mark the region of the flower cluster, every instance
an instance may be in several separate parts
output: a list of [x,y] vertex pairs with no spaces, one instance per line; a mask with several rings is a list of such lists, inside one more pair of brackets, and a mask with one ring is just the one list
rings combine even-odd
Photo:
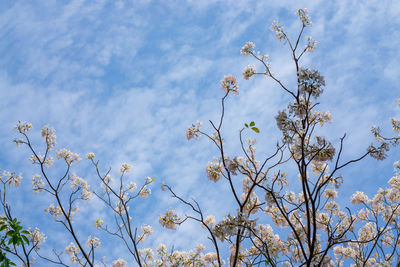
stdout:
[[286,39],[286,33],[285,35],[283,27],[279,25],[278,21],[276,21],[272,24],[271,29],[274,33],[275,31],[276,36],[279,41],[281,41],[285,39]]
[[[212,252],[204,254],[205,246],[201,244],[197,244],[193,250],[187,251],[178,251],[176,250],[169,253],[166,246],[164,244],[160,244],[156,249],[157,258],[154,257],[154,253],[152,249],[147,248],[140,250],[140,254],[145,266],[218,266],[217,262],[218,258],[217,254]],[[222,261],[222,265],[226,262]]]
[[64,159],[67,164],[70,165],[74,162],[79,162],[81,159],[77,153],[73,153],[70,151],[66,149],[64,149],[59,151],[55,154],[57,155],[57,159]]
[[226,75],[228,76],[224,76],[223,80],[221,82],[222,89],[227,93],[229,93],[231,90],[234,94],[238,94],[239,90],[239,89],[236,78],[232,75]]
[[90,248],[96,248],[100,247],[101,243],[100,244],[99,238],[95,237],[93,238],[90,236],[89,236],[86,242],[86,245]]
[[247,65],[243,71],[243,77],[246,81],[247,80],[251,77],[255,75],[257,71],[254,65],[248,65],[248,67]]
[[31,180],[32,186],[32,188],[35,193],[40,192],[42,192],[44,189],[45,184],[40,175],[37,174],[33,176]]
[[152,227],[149,225],[143,225],[141,228],[141,232],[143,232],[139,235],[138,240],[140,242],[144,242],[146,238],[146,237],[150,236],[153,232]]
[[298,9],[296,13],[299,17],[300,21],[302,22],[304,26],[310,26],[312,25],[312,21],[311,23],[310,18],[308,14],[308,10],[305,8],[301,9]]
[[247,56],[249,54],[253,53],[253,49],[255,46],[253,42],[247,42],[241,49],[241,53],[242,55]]
[[65,249],[65,251],[69,256],[70,254],[70,259],[72,263],[74,263],[78,261],[78,255],[79,251],[80,251],[78,246],[71,242]]
[[311,70],[310,68],[300,68],[298,75],[299,78],[300,92],[305,92],[311,95],[316,98],[320,96],[321,95],[323,91],[323,87],[325,86],[325,80],[323,76],[321,76],[319,72],[315,70]]
[[21,122],[21,120],[15,127],[14,125],[14,130],[18,131],[20,133],[24,134],[32,129],[32,124],[24,121]]
[[54,129],[49,127],[50,126],[44,126],[42,129],[41,134],[44,139],[45,139],[45,143],[46,143],[49,150],[56,146],[56,138],[55,131]]
[[132,192],[137,189],[137,187],[136,183],[135,183],[131,181],[128,185],[127,188],[128,191]]
[[221,177],[223,170],[223,166],[221,162],[216,158],[215,157],[211,163],[210,161],[206,167],[206,173],[208,178],[212,181],[217,182]]
[[12,172],[4,171],[0,171],[0,180],[3,184],[7,184],[9,186],[13,185],[14,187],[18,187],[21,182],[22,178],[21,174],[17,174]]
[[363,193],[363,192],[358,191],[352,195],[351,199],[351,203],[356,204],[364,204],[368,203],[368,196]]
[[312,39],[313,38],[309,36],[308,35],[307,40],[306,50],[310,52],[314,51],[317,43],[317,41]]
[[122,165],[120,169],[120,173],[123,174],[130,171],[131,167],[132,166],[126,163],[125,163],[123,164]]
[[122,197],[122,201],[120,200],[119,200],[115,202],[115,206],[114,211],[119,215],[125,214],[127,209],[129,212],[129,206],[126,206],[126,204],[123,200],[125,198],[123,197]]
[[202,225],[202,227],[206,228],[205,227],[205,226],[212,227],[215,223],[215,217],[212,215],[208,216],[207,216],[204,221]]
[[239,169],[239,165],[240,167],[243,163],[243,158],[241,157],[234,157],[232,161],[228,156],[225,156],[224,161],[225,166],[231,174],[235,175],[239,174],[237,172]]
[[59,218],[63,216],[63,214],[60,206],[55,207],[52,203],[48,208],[45,209],[45,212],[48,213],[53,216],[53,219],[57,221],[58,219],[59,221]]
[[80,198],[83,200],[89,201],[91,197],[92,193],[90,190],[90,186],[88,185],[87,181],[79,177],[75,174],[71,174],[69,178],[71,181],[71,188],[75,191],[82,190],[82,192]]
[[196,124],[192,124],[192,126],[187,128],[186,132],[186,136],[187,140],[194,139],[192,138],[197,139],[199,138],[199,134],[202,123],[199,121],[197,121]]
[[150,193],[151,193],[151,189],[145,186],[143,186],[140,191],[139,194],[142,198],[147,198]]
[[35,228],[35,230],[28,230],[29,234],[29,236],[30,242],[31,242],[37,246],[40,246],[47,238],[44,233],[41,233],[38,228]]
[[95,154],[91,152],[86,155],[86,159],[92,160],[93,158],[94,160]]
[[332,200],[336,198],[338,194],[337,191],[336,191],[332,189],[326,189],[323,194],[325,198],[329,199],[333,199]]
[[32,164],[37,164],[42,165],[48,168],[50,168],[52,165],[54,161],[53,157],[47,156],[46,158],[39,153],[35,154],[37,155],[30,155],[32,156],[28,159],[30,160]]
[[120,258],[118,259],[114,261],[113,260],[112,267],[122,267],[126,266],[127,262],[124,260]]
[[160,216],[159,221],[160,224],[165,228],[174,230],[176,229],[176,225],[180,223],[180,219],[174,210],[170,209],[166,211],[163,216]]

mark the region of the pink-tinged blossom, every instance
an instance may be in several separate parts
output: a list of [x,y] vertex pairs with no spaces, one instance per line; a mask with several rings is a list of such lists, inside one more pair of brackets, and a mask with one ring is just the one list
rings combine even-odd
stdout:
[[241,49],[241,54],[246,56],[250,53],[253,53],[253,49],[255,46],[253,42],[247,42]]
[[132,192],[137,189],[137,187],[136,183],[135,183],[131,181],[127,187],[127,191],[128,189],[131,193]]
[[149,177],[150,176],[146,177],[146,184],[150,184],[154,182],[155,180],[155,178]]
[[312,21],[311,23],[310,18],[308,14],[308,10],[305,8],[301,9],[298,9],[296,13],[299,17],[300,20],[303,24],[305,27],[306,25],[310,26],[312,25]]
[[387,232],[384,233],[383,236],[382,242],[385,247],[390,247],[394,240],[394,236],[392,232],[387,231]]
[[207,263],[211,263],[217,260],[218,258],[217,259],[217,254],[215,253],[208,253],[204,255],[204,261]]
[[206,167],[206,173],[208,178],[212,181],[217,182],[221,177],[222,172],[223,168],[222,164],[215,158],[214,158],[213,162],[209,162],[207,166]]
[[[204,221],[204,224],[208,226],[208,227],[212,227],[215,223],[215,217],[212,215],[209,216],[208,215]],[[205,228],[205,227],[202,223],[202,227]]]
[[[261,204],[258,197],[254,191],[253,191],[248,199],[246,204],[243,208],[244,211],[253,214],[257,213],[260,209],[259,207]],[[248,193],[243,193],[241,197],[242,202],[244,202],[247,197]]]
[[77,153],[73,153],[70,151],[66,149],[64,149],[59,151],[55,154],[57,155],[57,159],[64,159],[67,164],[70,165],[74,162],[79,162],[81,159]]
[[140,255],[141,253],[142,258],[146,259],[146,260],[150,261],[154,259],[154,254],[151,248],[144,248],[146,249],[139,250]]
[[28,230],[29,234],[29,238],[32,243],[37,246],[40,246],[47,238],[44,234],[44,233],[39,232],[39,229],[37,228],[34,229],[36,230]]
[[22,176],[19,174],[14,173],[12,172],[4,171],[0,171],[0,181],[9,186],[14,185],[12,186],[18,187],[22,179]]
[[48,126],[44,126],[42,129],[41,134],[45,139],[45,141],[49,149],[53,148],[56,144],[56,139],[55,130],[52,128]]
[[95,154],[91,152],[86,155],[86,159],[92,160],[95,156]]
[[343,259],[347,259],[351,257],[355,254],[355,252],[353,248],[349,247],[336,246],[333,250],[336,258],[340,258],[343,257]]
[[117,201],[116,203],[115,201],[115,212],[120,215],[124,214],[126,211],[127,210],[128,210],[128,212],[130,207],[128,206],[124,206],[122,202],[121,201]]
[[237,175],[237,171],[239,166],[239,163],[236,156],[233,160],[229,159],[230,158],[226,156],[224,160],[225,165],[229,172],[230,172],[234,175]]
[[247,65],[243,71],[243,77],[246,81],[247,80],[251,77],[256,74],[257,71],[254,65],[248,65],[248,67]]
[[159,221],[159,222],[164,228],[175,230],[176,228],[176,223],[177,225],[180,221],[180,219],[173,209],[168,209],[164,214],[164,216],[160,216]]
[[151,193],[151,189],[146,187],[144,187],[140,189],[139,195],[143,198],[147,198],[150,193]]
[[306,50],[310,52],[314,51],[317,43],[317,41],[312,39],[313,38],[309,36],[308,35],[307,40]]
[[369,219],[369,217],[370,211],[365,209],[361,209],[358,213],[357,218],[362,221],[365,221]]
[[228,76],[224,76],[224,78],[221,82],[222,89],[227,93],[231,91],[235,93],[236,94],[238,94],[239,90],[237,89],[239,88],[237,82],[236,77],[235,77],[232,75],[226,75]]
[[131,167],[132,166],[126,163],[125,163],[123,164],[122,165],[120,169],[120,173],[123,174],[130,171]]
[[72,263],[74,263],[78,261],[78,259],[77,255],[79,252],[79,247],[75,245],[75,244],[71,242],[65,249],[65,252],[70,255],[70,259]]
[[113,260],[112,267],[122,267],[126,266],[127,262],[124,260],[120,258],[118,259],[114,261]]
[[337,196],[337,191],[336,191],[332,189],[326,189],[324,192],[324,197],[328,199],[335,199]]
[[276,33],[276,36],[279,41],[281,41],[286,38],[286,36],[284,32],[283,27],[279,25],[278,21],[276,21],[272,24],[271,29],[272,31]]
[[197,244],[195,248],[195,250],[197,253],[201,253],[201,252],[205,251],[205,246],[202,244]]
[[40,192],[42,192],[44,188],[45,184],[43,180],[41,179],[40,175],[37,175],[37,174],[33,176],[31,180],[32,185],[32,189],[33,189],[35,193]]
[[90,186],[88,185],[87,181],[77,176],[75,175],[77,174],[72,174],[69,178],[71,181],[71,188],[74,190],[82,190],[80,198],[83,200],[89,201],[91,197],[92,193],[90,190]]
[[167,253],[167,248],[165,244],[161,244],[156,248],[157,256],[160,258]]
[[393,177],[389,180],[388,184],[393,188],[394,188],[398,190],[400,190],[400,175],[398,175]]
[[51,157],[47,156],[45,160],[43,156],[39,153],[35,154],[37,155],[31,155],[29,159],[29,161],[33,164],[43,164],[45,167],[50,168],[54,161],[55,160]]
[[144,242],[147,236],[150,236],[153,232],[152,228],[150,227],[152,226],[147,225],[143,225],[141,228],[141,232],[143,232],[139,235],[138,240],[140,242]]
[[52,203],[48,208],[45,209],[45,212],[50,214],[51,215],[52,215],[54,220],[58,220],[58,218],[62,217],[63,214],[61,209],[60,206],[55,207]]
[[358,235],[359,235],[358,240],[362,242],[369,242],[376,237],[376,226],[374,223],[370,222],[366,223],[360,230],[359,228]]
[[324,230],[328,229],[327,227],[329,224],[331,220],[331,218],[329,214],[327,213],[317,213],[317,217],[316,215],[317,221],[317,226],[319,229],[323,228]]
[[186,132],[186,136],[187,140],[196,139],[200,138],[199,137],[199,133],[202,125],[203,124],[199,121],[198,120],[196,124],[192,124],[192,126],[187,128]]
[[26,133],[26,132],[31,130],[32,128],[32,124],[24,121],[23,122],[19,122],[15,127],[14,125],[14,130],[18,131],[20,133]]
[[351,199],[351,203],[356,204],[361,204],[365,203],[365,205],[368,201],[368,197],[365,193],[358,191],[352,195]]
[[100,247],[101,243],[100,244],[99,238],[95,237],[93,238],[90,236],[89,236],[86,242],[86,245],[90,248],[96,248]]

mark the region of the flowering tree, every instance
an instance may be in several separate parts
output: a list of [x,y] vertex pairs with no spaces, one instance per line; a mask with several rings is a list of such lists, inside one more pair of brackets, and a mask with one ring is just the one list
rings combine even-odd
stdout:
[[[315,49],[316,41],[308,36],[305,46],[301,45],[305,29],[312,25],[306,9],[297,10],[301,28],[295,39],[290,39],[282,26],[275,22],[272,27],[278,39],[287,44],[296,70],[297,86],[291,89],[272,72],[267,56],[254,50],[255,45],[250,41],[241,48],[242,55],[251,57],[264,68],[259,72],[254,65],[247,66],[242,73],[245,80],[255,76],[262,76],[273,80],[291,99],[286,109],[280,110],[275,118],[282,137],[270,154],[261,158],[256,154],[255,139],[246,138],[248,131],[261,132],[254,122],[247,123],[240,129],[239,141],[242,155],[227,155],[222,130],[224,123],[226,98],[240,93],[236,78],[231,75],[225,76],[221,83],[224,94],[221,100],[221,114],[218,121],[210,121],[211,133],[202,129],[202,124],[198,122],[187,129],[187,139],[208,138],[216,147],[218,154],[206,167],[207,178],[213,182],[224,182],[228,184],[236,204],[236,211],[217,223],[214,216],[204,214],[198,201],[181,198],[169,185],[163,184],[162,188],[170,193],[192,212],[180,216],[171,208],[159,217],[160,224],[169,229],[175,229],[187,220],[193,220],[206,230],[212,246],[207,254],[203,245],[199,244],[189,251],[168,250],[162,243],[157,249],[141,248],[141,243],[153,232],[149,225],[138,226],[130,209],[134,203],[148,197],[150,192],[149,186],[156,180],[148,176],[139,188],[134,182],[126,183],[125,176],[131,168],[127,163],[121,166],[119,178],[114,181],[109,170],[103,173],[93,152],[85,157],[93,164],[101,189],[91,189],[87,181],[70,172],[71,166],[80,161],[80,156],[65,149],[55,152],[56,159],[65,161],[65,173],[60,177],[51,177],[47,170],[53,163],[52,155],[56,142],[55,131],[46,125],[41,133],[46,145],[44,153],[39,153],[30,140],[28,134],[32,127],[29,123],[21,122],[15,128],[23,138],[14,140],[17,145],[26,145],[32,154],[31,162],[38,165],[41,173],[32,178],[33,191],[49,194],[54,202],[46,210],[70,235],[73,240],[64,250],[71,263],[83,266],[93,266],[107,263],[95,253],[101,241],[96,237],[81,238],[73,222],[73,217],[78,211],[79,201],[89,201],[93,195],[102,201],[114,217],[115,225],[105,225],[100,218],[95,222],[95,226],[125,244],[132,259],[115,259],[111,266],[124,266],[129,263],[144,266],[254,266],[342,266],[346,260],[358,266],[390,266],[400,264],[398,247],[400,243],[400,165],[395,163],[396,174],[389,180],[387,189],[379,189],[376,195],[370,198],[362,192],[355,192],[350,201],[355,207],[342,209],[335,200],[343,180],[339,171],[369,156],[383,161],[390,146],[397,145],[400,139],[400,122],[393,118],[392,122],[396,137],[383,137],[379,128],[372,129],[376,142],[368,147],[365,153],[354,159],[346,161],[342,159],[345,137],[340,138],[340,143],[336,146],[324,137],[316,134],[318,128],[331,121],[331,115],[327,112],[316,110],[319,98],[323,92],[325,85],[324,77],[316,70],[301,65],[302,56]],[[53,251],[53,255],[41,255],[39,248],[45,236],[37,231],[26,230],[16,234],[18,241],[3,251],[15,255],[26,267],[33,263],[33,250],[36,256],[55,264],[69,266],[62,252]],[[5,212],[4,229],[13,229],[13,222],[17,223],[11,215],[6,199],[6,185],[18,185],[20,177],[10,174],[2,176],[3,188],[2,204]],[[295,165],[297,178],[285,171]],[[227,259],[224,253],[228,248],[230,253]]]
[[2,171],[0,174],[0,179],[2,186],[0,200],[4,215],[0,216],[0,230],[1,234],[0,243],[0,262],[2,267],[15,266],[17,265],[10,259],[10,255],[19,260],[23,266],[30,266],[32,262],[31,255],[42,242],[45,238],[43,234],[37,229],[33,230],[29,229],[23,229],[20,222],[12,216],[11,209],[7,202],[7,187],[19,185],[22,177],[18,174]]

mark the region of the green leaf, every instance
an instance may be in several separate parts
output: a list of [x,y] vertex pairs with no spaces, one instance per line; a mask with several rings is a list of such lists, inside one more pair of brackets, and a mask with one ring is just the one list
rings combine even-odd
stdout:
[[29,241],[27,237],[25,235],[21,235],[22,239],[24,240],[27,245],[29,245]]
[[6,235],[12,237],[13,237],[15,232],[11,230],[7,232]]
[[249,127],[247,123],[244,124],[247,129]]
[[255,126],[255,124],[253,120],[250,124],[251,127]]
[[258,128],[254,127],[251,128],[254,132],[259,133],[260,132]]

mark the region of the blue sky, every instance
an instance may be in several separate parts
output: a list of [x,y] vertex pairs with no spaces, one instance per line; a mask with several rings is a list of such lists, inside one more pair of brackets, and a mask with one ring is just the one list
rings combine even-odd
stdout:
[[[212,248],[195,224],[185,224],[176,232],[167,232],[158,226],[158,214],[172,206],[182,213],[187,211],[160,189],[161,180],[170,184],[181,196],[196,198],[206,212],[221,218],[230,211],[233,200],[223,183],[215,184],[207,180],[204,169],[218,151],[205,139],[189,143],[185,138],[186,127],[197,120],[203,121],[206,129],[208,119],[216,119],[219,114],[219,102],[224,92],[220,89],[220,81],[226,73],[239,77],[240,95],[228,99],[225,132],[228,150],[233,156],[238,150],[238,131],[244,122],[254,120],[262,132],[257,136],[259,154],[266,152],[279,138],[274,117],[278,110],[285,107],[289,99],[271,80],[258,77],[245,82],[241,77],[242,68],[256,62],[239,54],[241,46],[248,41],[254,41],[257,50],[270,55],[272,71],[289,85],[294,85],[294,70],[287,45],[279,42],[269,28],[273,21],[278,20],[292,36],[298,32],[299,24],[294,13],[299,8],[308,7],[314,26],[306,33],[318,41],[316,51],[306,56],[303,65],[318,69],[325,77],[327,85],[320,106],[332,113],[334,122],[322,130],[336,145],[343,133],[347,133],[345,158],[349,159],[363,153],[372,140],[369,127],[377,124],[390,134],[390,117],[400,117],[395,99],[400,97],[400,56],[398,52],[400,45],[400,3],[393,1],[220,1],[214,0],[188,1],[45,1],[4,1],[0,3],[0,107],[0,169],[23,173],[23,184],[10,199],[14,213],[26,226],[42,228],[49,238],[42,250],[49,250],[53,245],[61,251],[71,241],[60,239],[60,227],[42,212],[52,201],[45,196],[31,193],[30,177],[39,171],[28,162],[29,154],[26,148],[16,148],[12,141],[17,134],[11,130],[19,120],[32,122],[33,126],[32,139],[41,146],[40,130],[45,124],[56,128],[58,148],[67,148],[84,156],[87,152],[94,152],[105,171],[110,165],[116,174],[124,161],[134,166],[130,177],[138,183],[148,176],[157,178],[150,198],[139,202],[135,215],[138,222],[153,225],[156,234],[143,245],[150,248],[161,241],[180,249],[193,247],[196,240]],[[340,201],[346,202],[354,191],[361,190],[372,194],[392,176],[392,165],[400,156],[398,147],[384,163],[368,159],[346,170]],[[84,207],[76,223],[83,225],[87,220],[105,216],[106,211],[98,200]],[[95,187],[98,182],[88,161],[83,161],[73,170]],[[117,248],[109,250],[111,242],[105,242],[100,253],[110,260],[118,258]],[[82,230],[82,241],[90,234],[102,237],[91,224]],[[55,165],[54,174],[62,170],[62,165]]]

